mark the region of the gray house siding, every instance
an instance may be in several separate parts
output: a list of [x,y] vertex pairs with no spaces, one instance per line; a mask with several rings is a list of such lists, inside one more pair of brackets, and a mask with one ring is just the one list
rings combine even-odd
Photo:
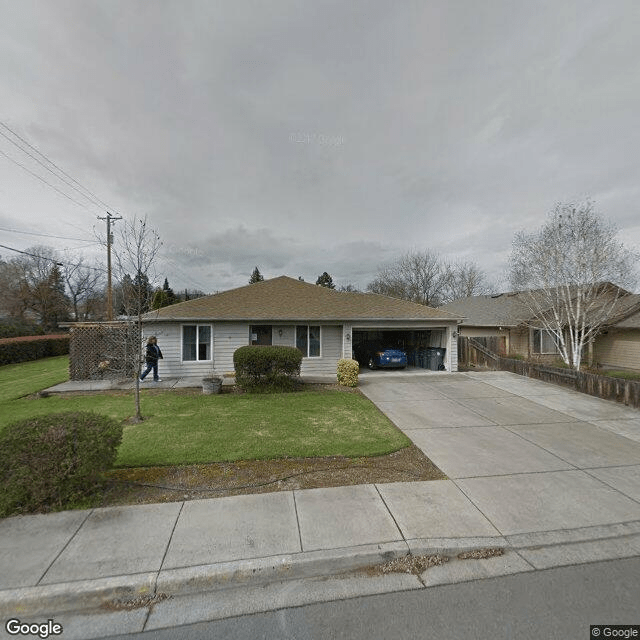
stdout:
[[[303,358],[301,369],[301,375],[335,375],[337,370],[337,361],[342,357],[343,349],[342,325],[321,325],[321,342],[320,357]],[[318,323],[309,322],[296,325],[273,325],[272,339],[273,345],[296,347],[296,326],[318,326]]]
[[318,358],[303,358],[301,369],[301,375],[336,375],[337,369],[337,362],[342,356],[342,325],[321,325],[321,356]]
[[[171,322],[147,322],[143,328],[144,339],[152,335],[156,336],[164,357],[160,362],[159,367],[160,376],[175,377],[205,377],[215,374],[234,373],[233,353],[237,348],[249,344],[249,323],[234,323],[228,322],[218,323],[194,322],[175,323]],[[191,324],[212,326],[212,359],[205,361],[182,361],[182,326]]]
[[249,344],[250,330],[249,323],[237,322],[219,322],[214,325],[214,350],[215,370],[216,374],[221,375],[226,373],[230,374],[234,374],[233,354],[238,348]]
[[[249,344],[250,324],[245,322],[223,322],[209,323],[195,322],[148,322],[144,324],[143,333],[145,339],[152,335],[156,336],[164,357],[160,364],[160,375],[168,377],[204,377],[214,375],[234,374],[233,355],[236,349]],[[342,325],[321,325],[321,357],[303,358],[301,369],[302,374],[313,375],[336,374],[337,360],[342,357],[343,342]],[[189,324],[208,325],[212,327],[212,360],[204,361],[182,361],[182,327]],[[273,324],[272,341],[274,345],[295,347],[296,325],[281,325]]]
[[[144,337],[155,335],[165,357],[160,363],[160,375],[168,377],[202,377],[234,373],[233,356],[235,350],[250,343],[250,323],[226,321],[212,322],[146,322],[143,329]],[[432,346],[446,346],[445,364],[447,371],[457,371],[457,340],[452,337],[457,327],[454,323],[444,327],[442,323],[431,325],[425,322],[401,323],[379,321],[381,322],[368,322],[364,325],[344,324],[321,324],[321,357],[303,357],[301,369],[302,375],[335,375],[339,358],[352,358],[352,333],[354,329],[432,329]],[[212,359],[207,361],[182,361],[182,327],[189,324],[208,325],[212,327]],[[296,346],[296,325],[319,325],[313,322],[301,323],[294,324],[272,324],[272,344],[280,346]]]

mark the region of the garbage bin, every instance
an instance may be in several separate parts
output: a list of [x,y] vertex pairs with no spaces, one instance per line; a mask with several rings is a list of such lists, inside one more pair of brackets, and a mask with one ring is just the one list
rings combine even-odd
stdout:
[[426,359],[425,368],[432,371],[437,371],[437,348],[433,347],[428,347],[426,350]]
[[427,347],[426,364],[426,368],[433,371],[445,370],[444,361],[446,350],[445,348]]

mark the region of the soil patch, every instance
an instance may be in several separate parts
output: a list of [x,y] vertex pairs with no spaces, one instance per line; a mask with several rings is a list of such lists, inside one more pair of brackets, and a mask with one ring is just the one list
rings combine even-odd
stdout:
[[305,458],[291,458],[191,465],[179,467],[154,467],[112,470],[108,474],[108,483],[100,506],[109,506],[177,501],[299,489],[330,487],[362,484],[446,479],[445,475],[414,445],[384,456],[355,458],[335,457]]

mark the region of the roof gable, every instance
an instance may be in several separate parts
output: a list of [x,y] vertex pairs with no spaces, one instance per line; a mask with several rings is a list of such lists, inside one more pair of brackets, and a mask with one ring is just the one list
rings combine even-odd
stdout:
[[459,315],[419,304],[372,293],[341,292],[285,276],[278,277],[173,305],[145,314],[144,320],[243,320],[268,321],[304,320],[313,321],[350,320],[440,320],[454,321],[460,319]]

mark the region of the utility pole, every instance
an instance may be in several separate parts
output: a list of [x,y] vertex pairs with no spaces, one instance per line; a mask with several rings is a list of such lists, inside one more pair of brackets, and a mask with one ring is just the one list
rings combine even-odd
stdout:
[[113,318],[112,282],[111,251],[112,239],[111,226],[111,222],[122,219],[122,216],[117,217],[113,216],[107,211],[107,217],[102,217],[98,216],[98,220],[106,220],[107,226],[107,320],[112,322]]

